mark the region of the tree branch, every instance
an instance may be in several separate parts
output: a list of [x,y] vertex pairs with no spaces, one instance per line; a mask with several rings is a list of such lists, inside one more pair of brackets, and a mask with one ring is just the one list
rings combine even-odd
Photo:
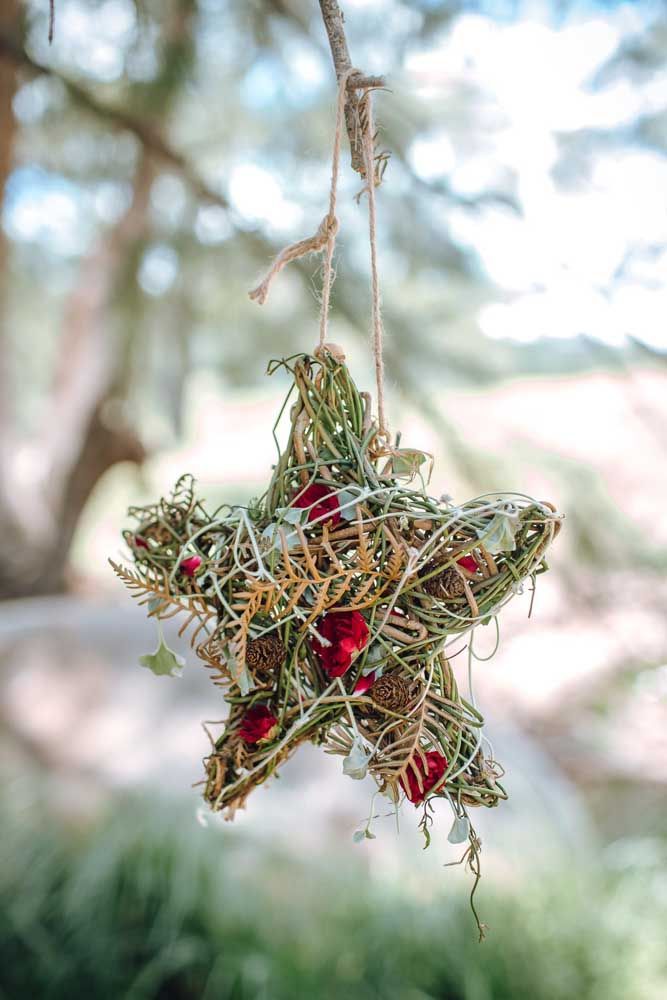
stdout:
[[[348,81],[348,100],[345,107],[345,115],[346,127],[350,144],[352,168],[365,178],[365,170],[358,109],[359,101],[358,90],[385,86],[384,77],[368,77],[359,72],[351,76]],[[337,80],[352,67],[344,26],[344,17],[337,0],[319,0],[321,13],[327,33]]]
[[[435,195],[465,208],[476,209],[487,204],[505,206],[517,215],[521,213],[517,199],[510,194],[499,190],[491,190],[472,196],[467,196],[455,191],[442,179],[436,182],[427,181],[417,175],[409,161],[404,144],[399,136],[392,133],[391,123],[384,121],[382,129],[383,136],[391,149],[392,162],[397,161],[405,171],[414,185],[430,195]],[[301,10],[294,7],[285,0],[267,0],[277,15],[287,19],[319,54],[325,55],[328,47],[313,37],[312,26]],[[366,86],[384,86],[382,77],[363,78]],[[455,249],[451,241],[447,240],[446,252],[451,252]]]
[[147,151],[179,173],[200,198],[228,210],[230,206],[224,195],[212,189],[199,175],[184,155],[171,147],[157,131],[140,118],[122,109],[107,104],[94,97],[88,90],[55,69],[34,60],[16,40],[0,32],[0,58],[5,59],[26,70],[33,76],[51,76],[61,81],[72,99],[82,108],[120,128],[132,133]]

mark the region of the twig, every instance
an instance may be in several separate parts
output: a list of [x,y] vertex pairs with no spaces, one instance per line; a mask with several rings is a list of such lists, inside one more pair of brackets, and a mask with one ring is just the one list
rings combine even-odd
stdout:
[[140,118],[120,108],[101,102],[86,89],[57,70],[40,63],[30,56],[15,39],[0,33],[0,58],[7,58],[16,65],[25,68],[34,76],[51,76],[61,81],[74,101],[86,110],[133,134],[146,150],[177,171],[184,178],[199,197],[228,210],[230,206],[224,196],[210,187],[199,175],[183,154],[171,147],[156,130]]
[[[359,97],[356,91],[385,86],[385,79],[380,76],[369,77],[359,73],[351,75],[348,84],[348,99],[345,109],[346,128],[350,144],[352,168],[365,178],[366,173],[361,131],[359,124]],[[344,28],[344,18],[337,0],[319,0],[321,12],[328,37],[337,80],[353,67],[351,60]]]

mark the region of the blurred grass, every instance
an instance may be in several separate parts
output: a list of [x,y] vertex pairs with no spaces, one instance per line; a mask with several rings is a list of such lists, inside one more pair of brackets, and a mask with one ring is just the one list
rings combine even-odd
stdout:
[[414,885],[401,887],[369,878],[351,844],[347,855],[295,859],[242,840],[239,830],[197,827],[190,813],[126,801],[119,802],[102,821],[76,828],[44,818],[37,828],[31,819],[4,818],[0,870],[0,995],[4,998],[201,998],[207,1000],[294,1000],[298,998],[381,1000],[490,1000],[494,998],[548,1000],[657,1000],[666,996],[664,933],[667,915],[667,878],[659,870],[661,849],[652,857],[638,844],[615,850],[614,861],[593,872],[579,871],[574,863],[560,871],[527,873],[525,885],[501,888],[487,879],[483,887],[482,914],[491,927],[487,941],[479,947],[460,881],[453,885],[448,872],[422,905]]

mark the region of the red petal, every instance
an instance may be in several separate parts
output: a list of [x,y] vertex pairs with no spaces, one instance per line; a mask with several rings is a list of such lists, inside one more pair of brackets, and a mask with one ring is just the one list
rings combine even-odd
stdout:
[[362,615],[357,611],[328,612],[319,622],[317,628],[321,636],[329,641],[330,645],[326,647],[316,639],[312,640],[311,647],[320,660],[323,670],[332,678],[339,677],[346,673],[350,666],[356,653],[363,649],[368,641],[369,633],[368,627]]
[[419,754],[414,758],[413,763],[422,776],[422,788],[420,788],[418,779],[411,763],[405,775],[401,777],[400,782],[408,798],[413,804],[418,805],[423,801],[427,794],[438,782],[442,777],[447,766],[447,759],[437,751],[429,751],[424,754],[425,762]]
[[202,563],[202,559],[199,555],[195,555],[183,560],[180,564],[179,568],[186,576],[193,577]]
[[327,655],[321,658],[321,664],[323,669],[328,676],[333,679],[344,675],[350,667],[352,663],[352,653],[338,650],[327,650]]
[[335,492],[323,484],[314,483],[309,485],[302,493],[294,499],[292,505],[298,508],[311,508],[308,513],[307,521],[311,522],[319,518],[325,518],[325,515],[330,514],[329,519],[333,525],[340,523],[341,517],[339,506]]
[[354,694],[362,694],[369,690],[375,682],[376,678],[375,672],[370,673],[370,674],[360,677],[357,682],[354,689]]
[[457,559],[457,563],[463,568],[471,572],[476,572],[478,568],[477,564],[474,558],[470,555],[466,555],[461,557]]
[[248,709],[243,717],[239,731],[240,737],[248,744],[256,743],[270,735],[272,730],[278,726],[278,720],[266,705],[255,705]]

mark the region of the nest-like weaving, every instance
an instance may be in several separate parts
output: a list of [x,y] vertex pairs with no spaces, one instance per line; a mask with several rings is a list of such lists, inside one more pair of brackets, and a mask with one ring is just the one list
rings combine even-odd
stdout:
[[429,497],[417,479],[425,455],[386,445],[372,419],[370,396],[359,392],[337,350],[327,347],[316,357],[303,355],[282,364],[293,373],[294,383],[281,414],[295,395],[289,414],[290,431],[265,495],[247,506],[222,507],[210,515],[195,496],[191,477],[182,477],[169,499],[130,511],[137,524],[123,534],[134,556],[134,571],[115,566],[119,575],[158,620],[182,613],[198,656],[207,664],[229,707],[228,717],[205,762],[204,799],[229,817],[306,740],[345,757],[345,772],[357,778],[371,773],[381,791],[396,803],[404,793],[415,804],[424,803],[423,825],[426,833],[434,798],[446,798],[460,820],[471,806],[494,806],[505,797],[500,766],[489,756],[478,709],[460,694],[450,665],[449,642],[464,647],[463,633],[491,620],[526,580],[543,571],[545,552],[561,524],[553,506],[516,494],[482,496],[459,506]]

